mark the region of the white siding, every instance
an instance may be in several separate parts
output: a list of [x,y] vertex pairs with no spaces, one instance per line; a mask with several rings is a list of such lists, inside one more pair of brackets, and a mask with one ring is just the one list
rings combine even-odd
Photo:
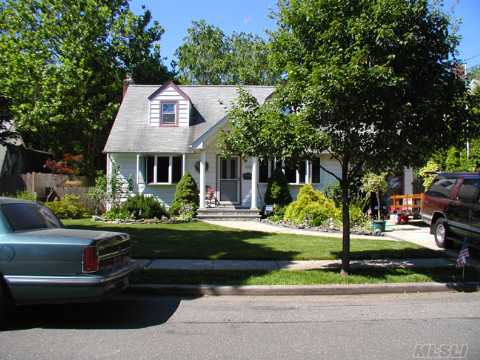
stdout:
[[[332,172],[341,178],[341,167],[340,163],[336,160],[327,155],[325,155],[320,157],[320,162],[323,167]],[[320,181],[319,188],[324,189],[328,186],[338,180],[323,169],[320,169]]]
[[107,176],[112,176],[111,172],[114,164],[119,164],[119,176],[123,184],[125,192],[128,190],[128,179],[131,178],[134,185],[134,189],[136,189],[136,154],[128,153],[116,153],[112,154],[109,154],[111,160],[111,164]]
[[[121,176],[126,185],[129,175],[135,182],[136,176],[136,154],[120,154],[110,154],[112,160],[119,164]],[[171,205],[174,196],[176,185],[142,185],[143,194],[154,196],[167,207]],[[205,182],[206,187],[212,187],[218,190],[217,177],[217,158],[218,156],[215,142],[206,148],[206,152],[208,165]],[[243,179],[243,173],[251,173],[252,163],[252,159],[241,159],[241,205],[244,207],[250,207],[251,201],[251,180]],[[193,154],[185,154],[186,161],[185,170],[191,174],[199,186],[200,181],[199,177],[199,173],[195,168],[195,163],[200,160],[200,152]],[[339,163],[328,156],[321,156],[321,164],[338,175],[342,174]],[[320,183],[313,184],[314,187],[321,190],[336,180],[322,169],[320,172]],[[262,207],[267,184],[261,182],[258,186],[258,206]],[[302,185],[290,185],[290,191],[293,199],[295,199],[301,186]],[[134,187],[138,190],[138,185]]]
[[184,127],[188,127],[190,124],[190,102],[181,95],[171,86],[169,86],[160,93],[150,100],[150,126],[160,126],[160,105],[161,101],[166,101],[170,100],[174,101],[178,101],[178,107],[177,111],[178,115],[178,126]]

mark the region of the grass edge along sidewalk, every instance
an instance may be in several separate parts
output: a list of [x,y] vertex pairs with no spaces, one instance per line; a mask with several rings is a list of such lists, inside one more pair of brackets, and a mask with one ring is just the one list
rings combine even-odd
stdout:
[[133,284],[189,285],[199,286],[208,285],[237,286],[236,287],[259,285],[337,285],[370,284],[413,283],[453,283],[480,282],[480,271],[474,267],[466,267],[465,278],[462,277],[462,271],[452,266],[448,267],[429,268],[377,268],[369,267],[354,269],[348,277],[343,277],[338,269],[325,269],[294,271],[284,270],[262,271],[255,270],[245,271],[227,271],[211,270],[199,271],[177,270],[144,269],[133,274],[131,279]]

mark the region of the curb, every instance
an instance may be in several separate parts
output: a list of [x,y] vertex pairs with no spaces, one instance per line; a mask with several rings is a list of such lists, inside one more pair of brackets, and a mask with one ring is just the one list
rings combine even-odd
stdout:
[[406,283],[384,284],[363,284],[341,285],[271,285],[237,286],[207,285],[188,285],[166,284],[135,284],[131,285],[128,291],[133,292],[163,295],[204,296],[292,296],[329,295],[383,294],[398,293],[449,292],[459,291],[464,292],[474,292],[480,290],[480,282],[450,283]]

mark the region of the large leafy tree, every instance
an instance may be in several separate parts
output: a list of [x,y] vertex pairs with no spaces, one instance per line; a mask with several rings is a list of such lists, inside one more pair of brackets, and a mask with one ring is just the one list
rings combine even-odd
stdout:
[[209,84],[241,84],[272,85],[278,78],[278,74],[269,67],[268,60],[268,45],[261,37],[247,33],[234,33],[228,36],[218,27],[208,24],[204,20],[199,21],[193,21],[192,26],[188,29],[184,42],[176,51],[177,60],[173,63],[179,72],[180,80],[186,83]]
[[[284,72],[284,82],[277,87],[276,100],[283,112],[276,117],[269,117],[255,124],[259,117],[250,114],[256,107],[241,102],[231,111],[232,117],[231,132],[225,134],[224,146],[231,152],[237,151],[264,156],[283,153],[285,157],[302,157],[328,150],[341,166],[342,176],[330,173],[339,180],[342,190],[343,243],[342,260],[342,273],[348,273],[350,257],[349,186],[363,171],[370,169],[375,172],[421,164],[437,143],[450,144],[462,137],[464,128],[465,92],[464,82],[456,77],[454,57],[457,39],[451,32],[448,18],[426,0],[280,0],[276,17],[279,28],[271,34],[272,58],[274,66]],[[271,128],[275,122],[287,125],[280,128]],[[302,129],[315,129],[308,133],[301,133]],[[248,135],[235,138],[240,132]],[[304,139],[302,135],[310,137],[311,141]],[[293,126],[283,118],[292,120]]]
[[93,176],[95,169],[103,167],[102,150],[121,98],[123,80],[128,72],[137,81],[145,83],[162,82],[170,75],[163,64],[158,43],[164,30],[157,22],[152,22],[149,10],[138,16],[129,11],[128,0],[3,0],[0,4],[0,95],[8,100],[17,129],[27,145],[52,152],[60,159],[64,153],[75,153],[84,155],[83,173]]

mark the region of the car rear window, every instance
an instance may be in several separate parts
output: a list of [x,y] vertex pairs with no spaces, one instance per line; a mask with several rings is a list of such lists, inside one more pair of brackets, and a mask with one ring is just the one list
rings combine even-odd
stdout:
[[450,196],[451,191],[456,183],[457,179],[455,178],[437,178],[434,182],[430,188],[426,193],[427,195],[445,198],[449,198]]
[[48,208],[40,206],[36,204],[26,203],[14,203],[10,204],[6,204],[2,205],[2,210],[7,220],[12,227],[14,231],[32,230],[36,229],[61,227],[61,223],[56,217]]

